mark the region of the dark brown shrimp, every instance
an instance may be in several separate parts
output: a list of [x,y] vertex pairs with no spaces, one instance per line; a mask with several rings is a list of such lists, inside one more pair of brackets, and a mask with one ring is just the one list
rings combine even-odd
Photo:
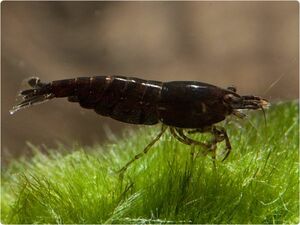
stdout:
[[[243,109],[253,109],[251,110],[263,109],[269,105],[268,100],[255,96],[241,96],[236,93],[236,89],[232,87],[225,89],[209,84],[195,81],[181,81],[163,82],[139,79],[138,78],[121,76],[96,76],[94,77],[82,77],[71,79],[59,80],[48,83],[42,83],[38,77],[29,78],[28,83],[32,88],[20,91],[23,100],[15,106],[10,112],[11,114],[23,108],[49,100],[53,98],[67,97],[70,102],[78,102],[81,107],[95,110],[95,112],[103,116],[107,116],[126,123],[136,124],[153,125],[159,123],[163,124],[161,131],[155,139],[145,148],[143,152],[137,155],[120,170],[124,172],[130,164],[147,152],[150,148],[162,135],[166,130],[169,127],[171,133],[176,139],[185,144],[201,146],[212,153],[214,160],[216,156],[216,144],[225,140],[226,147],[224,161],[230,153],[231,147],[225,128],[214,125],[223,120],[230,114],[243,118],[245,116],[238,110]],[[213,139],[207,143],[199,142],[188,137],[184,132],[187,129],[189,133],[202,132],[209,132],[213,135]]]

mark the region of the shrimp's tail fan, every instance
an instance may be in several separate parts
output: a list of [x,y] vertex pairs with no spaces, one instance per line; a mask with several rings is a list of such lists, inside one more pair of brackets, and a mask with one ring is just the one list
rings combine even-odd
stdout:
[[51,91],[51,85],[47,83],[42,83],[38,77],[31,77],[21,82],[26,85],[26,87],[21,89],[18,95],[17,100],[17,102],[19,98],[21,100],[9,111],[11,115],[12,114],[19,110],[30,106],[33,105],[42,103],[51,99],[55,96],[54,95]]

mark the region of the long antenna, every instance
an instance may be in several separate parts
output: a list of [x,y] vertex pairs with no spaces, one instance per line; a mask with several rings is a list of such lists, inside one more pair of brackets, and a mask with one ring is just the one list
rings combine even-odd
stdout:
[[263,94],[264,95],[268,92],[282,79],[286,74],[286,72],[285,72],[280,75],[282,76],[280,76],[273,82],[271,84],[265,91]]
[[[275,81],[271,83],[271,85],[267,88],[263,94],[263,95],[267,95],[265,94],[270,91],[284,76],[289,72],[290,72],[291,69],[287,71],[282,73]],[[297,58],[295,57],[292,61],[291,63],[294,63],[295,62]]]

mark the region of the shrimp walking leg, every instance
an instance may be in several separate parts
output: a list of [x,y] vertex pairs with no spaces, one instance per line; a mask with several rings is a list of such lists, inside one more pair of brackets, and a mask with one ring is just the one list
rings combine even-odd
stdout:
[[[188,137],[183,133],[183,129],[176,128],[170,127],[171,134],[178,140],[183,143],[189,145],[200,146],[206,149],[207,152],[209,149],[209,145],[206,144],[192,139]],[[194,149],[192,149],[191,154],[194,159]]]
[[186,142],[190,143],[190,145],[198,145],[203,147],[204,148],[208,148],[208,145],[204,143],[194,140],[188,137],[184,134],[183,129],[176,128],[176,130],[179,136],[183,138]]
[[224,127],[218,126],[213,126],[212,132],[216,141],[216,143],[219,142],[223,142],[221,141],[225,140],[225,146],[226,144],[225,151],[225,155],[223,159],[221,160],[223,161],[228,157],[230,153],[232,148],[226,131]]
[[228,157],[230,153],[232,148],[226,131],[225,128],[224,128],[220,126],[211,126],[213,127],[202,129],[197,129],[191,130],[187,133],[199,133],[208,132],[212,134],[213,136],[213,137],[208,145],[209,151],[213,152],[212,153],[212,158],[215,159],[216,157],[217,142],[218,143],[219,143],[225,140],[225,146],[226,144],[225,151],[225,155],[223,159],[221,160],[223,161]]
[[187,145],[191,145],[191,143],[177,134],[176,129],[177,128],[170,127],[170,131],[174,138],[181,142],[182,143]]
[[158,141],[165,131],[166,131],[167,127],[163,125],[161,130],[159,134],[147,145],[143,151],[133,157],[130,161],[126,163],[126,165],[121,168],[117,173],[121,173],[120,174],[122,177],[124,173],[132,163],[140,158],[148,152],[154,144]]

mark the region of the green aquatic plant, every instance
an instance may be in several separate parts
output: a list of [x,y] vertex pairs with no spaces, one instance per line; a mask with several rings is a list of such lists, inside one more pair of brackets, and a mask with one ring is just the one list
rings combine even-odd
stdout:
[[[13,160],[8,166],[2,168],[1,201],[1,223],[90,223],[210,223],[255,223],[264,224],[299,223],[299,151],[299,125],[298,102],[276,103],[267,112],[267,125],[265,125],[262,115],[257,112],[251,113],[247,120],[224,122],[233,148],[232,152],[224,162],[217,160],[214,167],[210,155],[203,156],[200,148],[183,145],[166,132],[146,155],[131,165],[121,179],[115,172],[145,147],[158,132],[159,127],[145,127],[137,131],[128,131],[122,140],[113,143],[85,148],[76,144],[73,148],[61,146],[57,149],[48,149],[48,154],[42,153],[33,145],[34,156],[30,159]],[[198,140],[207,140],[208,135],[197,134],[192,136]],[[191,157],[191,150],[199,152],[198,157]],[[217,149],[223,149],[222,143]]]

